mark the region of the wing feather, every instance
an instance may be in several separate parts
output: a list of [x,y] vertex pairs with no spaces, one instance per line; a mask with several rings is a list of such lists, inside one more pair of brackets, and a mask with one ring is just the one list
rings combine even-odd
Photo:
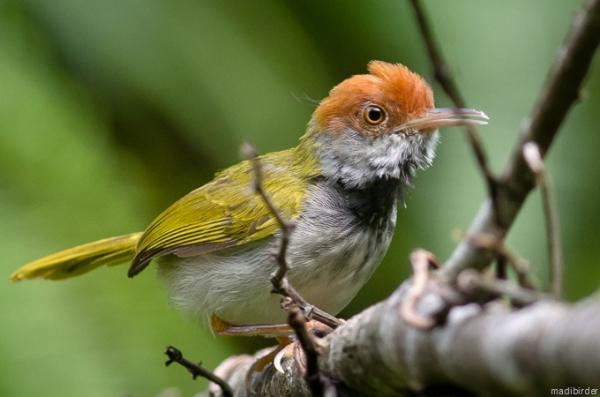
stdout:
[[[278,224],[262,200],[253,190],[254,175],[250,161],[244,161],[217,174],[212,181],[186,195],[168,208],[154,220],[144,233],[137,246],[136,255],[129,271],[129,276],[134,276],[144,269],[152,258],[173,253],[188,257],[192,253],[209,252],[229,247],[241,245],[268,237],[278,231]],[[298,148],[285,151],[270,154],[261,157],[264,189],[284,217],[288,219],[295,219],[299,216],[310,180],[319,174],[315,160],[303,153],[299,155]]]

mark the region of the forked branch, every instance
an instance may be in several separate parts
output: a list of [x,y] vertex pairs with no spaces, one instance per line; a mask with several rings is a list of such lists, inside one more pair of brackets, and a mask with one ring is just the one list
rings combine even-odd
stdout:
[[[483,204],[469,229],[468,234],[491,234],[500,240],[504,238],[529,194],[535,185],[535,178],[523,156],[523,147],[527,141],[537,145],[542,156],[547,152],[569,111],[578,99],[582,85],[600,41],[600,0],[591,0],[585,4],[574,19],[570,32],[558,54],[551,69],[546,83],[531,114],[523,125],[520,138],[502,175],[497,201],[502,209],[499,213],[500,217],[496,219],[491,197]],[[441,270],[441,276],[450,281],[455,281],[462,270],[469,268],[482,269],[490,263],[494,255],[493,250],[471,244],[468,240],[463,240],[456,248]]]

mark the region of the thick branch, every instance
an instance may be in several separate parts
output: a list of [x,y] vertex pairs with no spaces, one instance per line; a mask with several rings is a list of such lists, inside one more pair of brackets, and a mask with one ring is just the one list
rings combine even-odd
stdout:
[[[324,339],[323,353],[320,357],[320,368],[332,379],[348,390],[366,396],[398,395],[403,392],[437,390],[451,388],[460,395],[460,390],[489,395],[549,395],[551,388],[572,386],[597,387],[600,376],[600,344],[596,333],[600,326],[600,302],[597,296],[572,306],[557,302],[544,300],[516,311],[495,301],[483,307],[473,303],[451,308],[446,325],[428,331],[418,330],[405,322],[398,314],[410,286],[407,282],[385,301],[370,308],[350,320]],[[268,369],[253,377],[252,386],[258,395],[297,396],[309,396],[308,390],[293,359],[283,361],[286,374]],[[428,294],[421,300],[420,309],[424,312],[435,312],[443,305],[438,286],[432,282]],[[236,396],[246,396],[243,378],[237,371],[244,372],[247,367],[241,366],[226,379],[234,387]]]
[[[498,201],[500,208],[498,220],[496,222],[489,199],[483,204],[469,229],[468,234],[493,234],[502,240],[514,221],[526,198],[535,185],[535,178],[525,161],[522,154],[523,145],[529,141],[536,143],[542,154],[546,153],[567,114],[578,98],[584,80],[600,40],[600,0],[590,0],[580,11],[574,20],[569,36],[558,54],[546,84],[531,114],[524,124],[519,142],[513,151],[512,156],[502,175],[500,188],[498,192]],[[493,250],[475,246],[464,239],[454,251],[441,270],[441,274],[448,280],[455,280],[461,271],[468,268],[482,268],[488,265],[493,257]]]

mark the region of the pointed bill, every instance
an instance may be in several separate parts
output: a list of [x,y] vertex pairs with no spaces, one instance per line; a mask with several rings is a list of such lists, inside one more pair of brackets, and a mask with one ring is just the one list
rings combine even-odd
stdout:
[[489,117],[483,112],[475,109],[459,108],[432,108],[423,117],[411,120],[403,124],[398,131],[406,130],[433,131],[443,127],[475,125],[484,125],[488,123]]

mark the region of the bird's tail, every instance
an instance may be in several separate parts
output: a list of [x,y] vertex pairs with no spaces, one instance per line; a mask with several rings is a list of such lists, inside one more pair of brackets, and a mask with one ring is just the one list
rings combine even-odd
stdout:
[[80,275],[101,266],[112,266],[131,261],[135,255],[137,243],[143,233],[133,233],[131,234],[96,241],[55,253],[26,264],[12,274],[10,279],[14,282],[27,279],[40,278],[59,280]]

